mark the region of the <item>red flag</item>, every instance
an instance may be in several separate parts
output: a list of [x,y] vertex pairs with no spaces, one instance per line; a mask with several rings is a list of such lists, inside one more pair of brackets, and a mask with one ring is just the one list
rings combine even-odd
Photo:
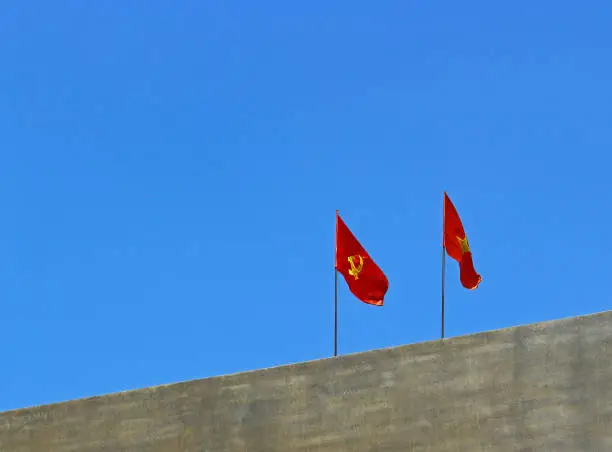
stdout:
[[472,290],[477,288],[482,279],[480,275],[475,270],[469,245],[468,240],[458,213],[455,207],[448,196],[445,191],[444,196],[444,217],[443,234],[444,246],[448,255],[459,263],[460,271],[460,281],[465,288]]
[[358,241],[337,213],[336,216],[336,257],[335,266],[336,270],[342,274],[349,287],[350,290],[357,298],[365,303],[377,306],[382,306],[384,301],[384,297],[388,289],[388,281],[385,275]]

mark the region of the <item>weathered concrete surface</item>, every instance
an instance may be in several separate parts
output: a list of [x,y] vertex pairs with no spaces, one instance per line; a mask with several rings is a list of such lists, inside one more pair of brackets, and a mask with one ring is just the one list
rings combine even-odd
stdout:
[[0,414],[0,452],[219,452],[360,451],[385,452],[427,451],[432,452],[525,451],[575,452],[612,451],[612,311],[599,314],[433,342],[419,344],[270,369],[134,391]]

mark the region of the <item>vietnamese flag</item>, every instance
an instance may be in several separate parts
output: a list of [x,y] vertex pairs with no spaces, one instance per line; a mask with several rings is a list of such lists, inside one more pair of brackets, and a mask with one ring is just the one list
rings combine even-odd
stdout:
[[384,297],[388,289],[388,281],[385,275],[355,237],[336,211],[336,245],[335,266],[336,270],[342,274],[351,292],[360,300],[365,303],[377,306],[382,306],[384,301]]
[[443,245],[448,255],[459,263],[460,271],[460,281],[465,288],[472,290],[477,288],[482,279],[480,275],[475,270],[469,243],[460,218],[455,207],[446,193],[444,191],[444,209],[443,232]]

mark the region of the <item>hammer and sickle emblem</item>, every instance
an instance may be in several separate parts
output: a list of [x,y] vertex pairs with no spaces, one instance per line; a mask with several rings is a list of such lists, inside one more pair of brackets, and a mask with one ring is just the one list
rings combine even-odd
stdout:
[[[349,274],[355,278],[356,281],[359,277],[359,273],[363,270],[364,259],[361,255],[357,255],[355,256],[350,256],[348,257],[348,261],[350,265]],[[357,257],[359,260],[359,264],[355,266],[355,261]]]

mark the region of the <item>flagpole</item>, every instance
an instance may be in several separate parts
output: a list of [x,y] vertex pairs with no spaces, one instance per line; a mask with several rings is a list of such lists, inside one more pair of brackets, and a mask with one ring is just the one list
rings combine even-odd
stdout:
[[443,199],[443,225],[442,230],[441,261],[441,339],[444,339],[445,335],[445,265],[446,255],[444,243],[444,196]]
[[337,261],[336,263],[337,255],[337,245],[338,223],[338,218],[339,210],[336,210],[336,231],[335,242],[334,265],[334,357],[337,356],[338,346],[337,347],[338,327],[338,280]]
[[334,322],[334,356],[337,356],[338,347],[337,343],[338,331],[338,274],[337,269],[333,269],[335,270],[334,293],[335,293],[334,300],[335,315]]
[[441,285],[441,338],[444,339],[445,335],[445,253],[446,255],[444,245],[442,245],[442,275],[441,280],[442,278]]

